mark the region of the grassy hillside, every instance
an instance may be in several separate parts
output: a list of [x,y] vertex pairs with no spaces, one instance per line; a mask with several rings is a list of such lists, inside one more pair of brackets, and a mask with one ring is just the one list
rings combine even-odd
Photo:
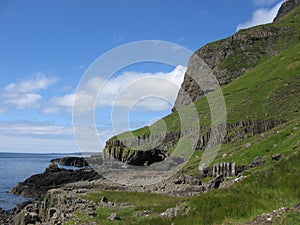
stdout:
[[[299,117],[300,101],[300,45],[299,41],[300,35],[300,8],[298,7],[285,17],[275,23],[263,26],[271,26],[280,29],[285,29],[286,33],[282,37],[276,46],[279,50],[284,49],[280,54],[274,57],[263,57],[257,67],[231,82],[222,88],[223,93],[227,109],[227,115],[228,123],[249,120],[269,119],[274,118],[285,120],[291,120]],[[177,131],[181,129],[180,125],[180,119],[178,115],[188,117],[191,112],[191,106],[188,106],[178,112],[173,113],[165,117],[152,126],[156,126],[160,123],[165,123],[170,131]],[[210,125],[210,110],[206,98],[195,101],[195,104],[198,111],[201,125]],[[150,133],[149,127],[145,127],[132,132],[137,136]],[[185,127],[192,127],[196,125],[193,117],[188,125],[187,123]],[[240,65],[235,60],[225,63],[236,66]],[[126,132],[119,137],[127,137]],[[247,30],[241,31],[246,34]]]
[[[250,221],[257,215],[270,212],[281,207],[293,207],[300,202],[300,83],[300,9],[299,7],[273,25],[266,25],[288,30],[282,41],[280,48],[285,48],[275,57],[262,58],[258,66],[222,88],[226,103],[228,123],[233,123],[238,121],[280,119],[287,122],[267,132],[241,140],[237,139],[223,145],[214,162],[236,162],[239,167],[248,166],[255,157],[259,156],[266,161],[265,165],[247,170],[245,174],[246,179],[228,188],[219,189],[190,198],[179,198],[146,193],[108,192],[95,193],[85,197],[90,200],[98,202],[103,195],[115,202],[127,202],[133,205],[129,208],[121,209],[116,212],[124,219],[120,221],[106,221],[112,210],[99,208],[98,214],[93,220],[100,224],[206,224],[242,224]],[[187,106],[179,112],[173,113],[154,124],[165,123],[170,131],[177,131],[181,129],[179,116],[190,117],[191,106]],[[164,219],[156,217],[168,208],[184,202],[190,206],[192,212],[187,216],[181,216],[171,219]],[[205,97],[195,102],[199,116],[201,125],[210,125],[210,111]],[[286,214],[275,220],[273,224],[300,224],[300,211],[289,210]],[[193,156],[183,169],[184,174],[198,175],[198,168],[202,152],[197,150]],[[135,217],[135,211],[151,210],[150,217]],[[149,126],[132,132],[137,136],[149,133]],[[78,214],[78,218],[81,222],[92,221],[86,214]],[[279,161],[272,160],[270,156],[279,152],[282,157]],[[192,128],[197,123],[191,118],[190,123],[185,125]],[[227,66],[238,66],[235,61],[229,62]],[[74,220],[68,224],[75,224]],[[123,137],[128,136],[124,132]]]

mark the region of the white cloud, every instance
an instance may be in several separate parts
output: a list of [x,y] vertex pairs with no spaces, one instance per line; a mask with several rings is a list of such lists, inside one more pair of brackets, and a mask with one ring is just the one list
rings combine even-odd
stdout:
[[238,25],[236,30],[244,29],[255,26],[272,22],[273,20],[276,16],[279,9],[282,4],[282,2],[281,2],[277,4],[277,5],[270,9],[262,8],[257,10],[253,13],[252,18],[248,21],[242,24],[240,24]]
[[7,93],[3,95],[3,96],[7,98],[5,101],[5,103],[12,104],[13,106],[14,104],[17,109],[26,109],[39,106],[38,105],[38,101],[42,99],[42,96],[38,94],[30,93],[21,94],[11,93]]
[[47,77],[41,73],[37,73],[34,79],[30,80],[22,81],[18,83],[11,83],[5,87],[5,91],[10,92],[19,92],[23,93],[30,92],[36,92],[38,91],[47,89],[48,87],[57,81],[57,79],[53,77]]
[[[78,104],[84,109],[94,105],[94,100],[98,93],[100,88],[104,85],[104,87],[99,96],[97,107],[118,106],[127,107],[136,103],[135,109],[142,110],[160,111],[170,109],[176,98],[178,91],[183,80],[186,67],[182,66],[177,66],[173,71],[166,73],[159,72],[155,73],[129,72],[125,72],[119,76],[111,79],[106,82],[100,77],[95,77],[89,80],[85,85],[85,89],[79,92],[65,95],[65,96],[52,98],[51,102],[54,107],[61,107],[72,108],[76,97],[76,104]],[[153,95],[149,96],[149,92],[154,93]],[[170,105],[165,101],[169,99]]]
[[62,107],[66,107],[69,108],[73,107],[75,98],[75,94],[73,92],[72,94],[68,94],[61,97],[53,97],[51,101],[54,106]]
[[51,107],[43,109],[43,113],[48,114],[55,114],[59,112],[60,111],[59,107]]
[[0,135],[25,136],[46,136],[50,137],[55,136],[68,136],[73,135],[73,128],[70,126],[66,126],[53,124],[45,123],[36,123],[26,122],[22,123],[6,122],[0,122]]
[[257,5],[269,5],[273,4],[276,0],[254,0],[254,3]]
[[40,100],[42,99],[42,95],[38,93],[38,92],[42,90],[46,90],[49,86],[56,82],[57,79],[53,77],[47,77],[41,73],[37,73],[34,78],[30,80],[26,80],[15,83],[11,83],[4,88],[4,90],[1,95],[3,99],[5,104],[12,105],[18,109],[28,109],[34,107],[38,107],[39,105]]
[[1,135],[0,133],[1,151],[10,152],[19,152],[23,153],[27,152],[34,153],[59,153],[78,152],[78,149],[73,138],[68,138],[64,139],[58,138],[43,138],[29,137],[19,136]]
[[115,106],[129,107],[135,105],[135,110],[162,111],[170,109],[176,98],[180,87],[183,80],[186,67],[182,66],[177,66],[174,70],[168,73],[149,73],[127,72],[116,78],[111,80],[107,83],[98,100],[98,107],[107,106]]

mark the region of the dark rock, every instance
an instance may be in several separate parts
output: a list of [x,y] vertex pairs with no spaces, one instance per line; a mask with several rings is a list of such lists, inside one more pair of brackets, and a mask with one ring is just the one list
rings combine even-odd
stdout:
[[224,181],[223,175],[221,175],[217,177],[213,180],[209,182],[208,186],[208,190],[214,189],[218,189],[223,181]]
[[225,177],[231,176],[235,176],[237,173],[237,168],[236,163],[232,162],[221,162],[223,163],[216,164],[211,167],[205,168],[205,165],[203,165],[199,166],[200,176],[201,178],[210,177],[216,177],[220,175],[222,175]]
[[101,203],[107,203],[108,201],[108,200],[104,195],[101,199]]
[[299,5],[299,1],[297,0],[288,0],[284,2],[283,3],[280,8],[274,20],[275,21],[276,21],[286,15],[297,6]]
[[106,219],[111,220],[113,221],[114,220],[121,220],[119,216],[115,213],[111,213],[113,214],[109,214],[111,215]]
[[51,163],[56,163],[63,166],[68,166],[81,167],[85,167],[89,166],[87,160],[86,162],[85,158],[79,157],[62,157],[64,158],[59,158],[51,160]]
[[281,156],[281,154],[275,154],[271,156],[271,159],[276,161],[280,160]]
[[250,165],[251,168],[261,166],[266,163],[265,162],[260,156],[259,158],[257,155],[257,158],[256,156]]
[[174,180],[174,184],[182,184],[197,185],[202,185],[202,183],[200,179],[196,177],[192,176],[181,175],[176,179]]
[[101,177],[97,172],[92,169],[68,170],[60,168],[55,164],[51,164],[48,168],[46,168],[45,172],[41,174],[37,174],[30,177],[23,182],[20,183],[15,187],[10,190],[11,193],[24,196],[25,197],[29,197],[42,198],[49,189],[59,187],[65,184],[80,181],[88,181],[95,180],[101,178]]
[[7,225],[12,224],[12,220],[14,216],[14,213],[12,211],[8,211],[4,210],[1,208],[0,209],[0,224],[3,225]]
[[[169,169],[173,166],[178,166],[181,162],[181,158],[167,157],[167,150],[176,145],[182,134],[192,135],[201,131],[203,133],[199,138],[196,146],[195,147],[196,150],[201,150],[205,149],[210,139],[211,133],[211,129],[203,127],[198,128],[192,128],[179,132],[168,132],[163,135],[144,135],[134,138],[119,140],[111,140],[107,142],[103,156],[105,162],[117,161],[120,162],[135,166],[154,165],[158,167],[165,166],[165,169]],[[272,120],[264,121],[258,120],[256,121],[242,121],[235,123],[226,125],[227,127],[226,135],[224,139],[218,138],[214,141],[214,145],[231,142],[247,138],[250,135],[260,134],[277,126],[285,122],[281,120]],[[149,145],[154,141],[161,140],[160,144],[157,148],[143,151],[141,150],[134,150],[126,146],[133,145],[138,149],[143,148],[138,144]],[[220,130],[224,129],[224,123],[215,127],[216,130]],[[231,172],[226,169],[224,173],[234,173],[234,166]],[[164,161],[164,163],[156,164],[153,163]]]
[[294,209],[299,210],[300,212],[300,203],[298,203],[295,207],[294,205]]

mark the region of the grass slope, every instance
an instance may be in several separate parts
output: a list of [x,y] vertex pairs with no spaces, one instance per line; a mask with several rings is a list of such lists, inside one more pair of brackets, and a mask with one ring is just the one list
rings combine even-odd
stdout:
[[[281,207],[292,207],[300,202],[300,100],[300,45],[299,41],[300,35],[300,7],[271,26],[284,27],[291,27],[295,29],[282,40],[282,45],[287,48],[277,56],[270,58],[264,58],[256,68],[233,81],[222,89],[226,103],[229,123],[247,120],[269,119],[274,118],[289,121],[263,134],[250,137],[244,140],[236,140],[230,143],[223,145],[214,163],[225,161],[230,162],[235,162],[240,166],[247,166],[257,156],[261,157],[267,162],[263,166],[251,169],[246,172],[246,179],[228,188],[215,190],[192,198],[178,198],[147,193],[103,192],[91,194],[85,198],[98,202],[102,196],[108,197],[110,201],[119,202],[129,202],[132,206],[116,211],[122,219],[121,221],[107,221],[108,215],[115,210],[98,208],[98,215],[93,219],[83,214],[77,214],[78,219],[82,222],[94,221],[98,224],[203,224],[242,224],[253,219],[257,215],[270,212]],[[175,205],[185,201],[191,208],[191,215],[168,219],[157,218],[158,214]],[[210,125],[210,112],[207,102],[204,97],[195,103],[199,114],[201,125]],[[198,167],[202,152],[198,151],[193,156],[182,172],[186,174],[198,175]],[[298,212],[291,211],[285,215],[275,220],[274,224],[300,224],[300,216]],[[177,113],[172,113],[161,120],[157,123],[165,123],[170,131],[179,130],[180,119]],[[135,211],[151,210],[151,215],[147,217],[135,217]],[[134,135],[149,133],[149,127],[134,131]],[[278,161],[272,161],[270,155],[280,153],[283,157]],[[181,115],[189,117],[190,111],[189,106],[180,111]],[[195,123],[192,119],[188,127],[193,127]],[[75,224],[75,220],[67,224]],[[227,155],[224,160],[223,154]]]
[[[247,120],[254,120],[275,118],[286,120],[291,120],[299,117],[300,100],[300,45],[299,41],[300,35],[300,6],[276,23],[263,26],[273,26],[279,29],[286,29],[287,31],[283,37],[278,41],[277,48],[284,49],[277,57],[264,57],[255,69],[241,76],[222,88],[223,93],[227,109],[227,113],[228,123],[230,123]],[[160,123],[165,123],[169,131],[178,131],[185,128],[180,128],[180,117],[189,117],[193,108],[193,104],[179,111],[179,113],[173,113],[163,118],[152,126],[156,126]],[[210,125],[210,111],[206,97],[202,98],[194,103],[197,109],[199,116],[201,125]],[[138,136],[145,134],[149,134],[150,130],[148,126],[131,132],[135,135]],[[193,117],[189,124],[185,124],[186,128],[197,126]],[[125,138],[129,133],[125,133],[119,136]],[[236,65],[237,63],[233,61],[231,63]],[[242,32],[247,33],[247,29]]]

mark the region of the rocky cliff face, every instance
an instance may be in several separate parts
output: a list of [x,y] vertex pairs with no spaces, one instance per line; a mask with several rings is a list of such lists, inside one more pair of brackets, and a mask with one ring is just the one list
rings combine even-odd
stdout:
[[[149,165],[153,163],[163,161],[169,154],[168,150],[177,143],[180,138],[185,135],[191,135],[197,131],[195,127],[181,132],[169,132],[165,135],[145,135],[134,138],[121,140],[112,140],[106,143],[105,151],[103,153],[104,160],[108,161],[112,158],[127,164],[137,166]],[[214,145],[231,142],[247,138],[247,137],[262,133],[284,123],[284,121],[276,120],[270,120],[266,121],[243,121],[227,125],[227,132],[225,138],[222,143],[219,139],[215,141]],[[208,128],[206,132],[202,126],[202,135],[200,135],[196,146],[196,150],[204,150],[210,140],[211,132]],[[152,149],[146,150],[142,150],[141,146],[150,146],[153,140],[162,140],[158,146]]]
[[[231,37],[215,42],[208,44],[195,52],[191,57],[188,64],[188,68],[174,106],[172,111],[176,111],[186,106],[204,96],[208,93],[214,91],[214,86],[211,86],[211,81],[203,79],[208,73],[208,68],[213,72],[218,81],[219,85],[225,85],[231,82],[240,76],[253,69],[260,63],[263,58],[276,56],[288,45],[291,38],[298,39],[298,35],[290,24],[280,24],[280,18],[284,16],[294,8],[299,5],[299,0],[287,0],[281,7],[274,23],[255,27],[239,31]],[[179,132],[169,132],[165,135],[145,135],[137,137],[133,139],[107,141],[103,156],[106,161],[114,158],[124,163],[132,165],[147,165],[164,160],[183,134]],[[223,143],[231,142],[246,138],[249,136],[259,134],[282,123],[284,121],[272,120],[266,121],[242,121],[231,124],[227,124],[227,133]],[[197,130],[200,134],[198,143],[196,145],[197,150],[205,149],[210,139],[210,128],[200,127],[201,131]],[[194,133],[194,129],[187,129],[182,132],[189,135]],[[217,140],[213,140],[213,145],[222,144]],[[197,60],[199,56],[207,66]],[[198,85],[200,80],[201,87]],[[148,147],[153,145],[156,147]]]
[[299,0],[288,0],[284,2],[280,8],[277,15],[274,20],[275,21],[276,21],[287,14],[293,9],[299,5],[300,5],[300,4]]
[[[196,56],[200,57],[208,66],[212,70],[220,85],[224,85],[231,82],[238,77],[255,68],[263,57],[276,55],[285,47],[281,45],[288,28],[284,27],[278,28],[275,23],[273,24],[255,27],[245,30],[241,30],[232,36],[222,40],[208,44],[196,51],[189,61],[187,70],[172,111],[175,111],[188,105],[198,99],[204,96],[207,92],[203,90],[203,84],[202,89],[195,81],[200,77],[205,76],[206,71],[202,71],[202,75],[195,69],[199,66],[197,60],[193,60]],[[299,4],[298,0],[287,0],[281,7],[275,21],[284,16]],[[197,75],[193,72],[197,71]]]

